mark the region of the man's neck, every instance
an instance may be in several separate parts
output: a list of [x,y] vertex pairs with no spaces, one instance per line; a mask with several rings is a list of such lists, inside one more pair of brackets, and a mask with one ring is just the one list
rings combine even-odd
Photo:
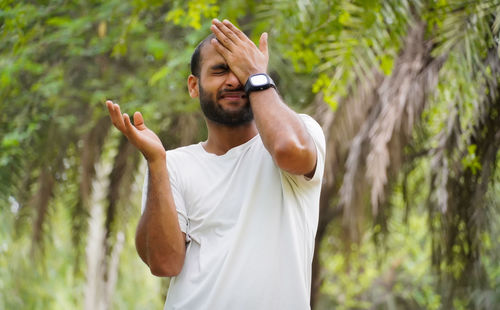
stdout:
[[203,142],[202,145],[207,153],[212,153],[219,156],[224,154],[231,149],[245,143],[257,135],[258,133],[256,125],[254,121],[235,127],[231,127],[215,123],[209,120],[206,120],[208,135],[207,141]]

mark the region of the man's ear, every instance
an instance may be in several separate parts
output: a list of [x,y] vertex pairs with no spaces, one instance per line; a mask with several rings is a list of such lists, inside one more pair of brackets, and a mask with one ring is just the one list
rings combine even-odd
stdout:
[[188,78],[187,83],[189,93],[191,98],[197,98],[199,95],[198,78],[195,76],[191,74]]

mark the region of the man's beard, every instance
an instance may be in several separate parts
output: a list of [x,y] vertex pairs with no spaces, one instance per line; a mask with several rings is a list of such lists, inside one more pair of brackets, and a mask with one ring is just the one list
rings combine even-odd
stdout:
[[[227,126],[231,127],[235,127],[249,123],[253,120],[253,113],[250,105],[248,101],[241,109],[237,111],[231,112],[225,110],[211,98],[210,94],[205,91],[200,82],[199,86],[200,98],[200,102],[201,108],[206,118],[216,123]],[[216,100],[220,99],[225,91],[243,91],[243,89],[237,89],[233,90],[222,90],[217,92]]]

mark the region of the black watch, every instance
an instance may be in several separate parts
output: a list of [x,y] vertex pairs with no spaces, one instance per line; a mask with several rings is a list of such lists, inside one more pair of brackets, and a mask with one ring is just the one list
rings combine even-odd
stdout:
[[249,94],[250,92],[264,90],[272,87],[276,89],[275,83],[274,82],[269,75],[268,75],[264,73],[258,73],[260,74],[255,74],[250,76],[245,84],[244,89],[245,93]]

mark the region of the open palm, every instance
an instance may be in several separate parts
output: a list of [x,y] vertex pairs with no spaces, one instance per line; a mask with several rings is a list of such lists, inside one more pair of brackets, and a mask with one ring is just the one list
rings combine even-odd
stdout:
[[139,149],[148,161],[153,161],[159,158],[163,158],[165,154],[165,150],[159,137],[145,125],[144,120],[140,112],[135,112],[133,116],[134,118],[134,124],[132,124],[129,117],[126,113],[122,114],[119,105],[108,100],[106,103],[112,122],[117,129],[121,131],[134,146]]

